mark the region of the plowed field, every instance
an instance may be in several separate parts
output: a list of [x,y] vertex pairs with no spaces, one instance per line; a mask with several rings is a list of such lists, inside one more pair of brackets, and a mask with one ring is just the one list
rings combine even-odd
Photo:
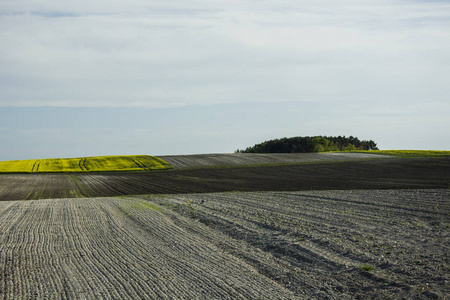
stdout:
[[195,194],[173,195],[152,195],[117,198],[62,199],[0,202],[0,299],[279,299],[428,299],[445,298],[449,295],[450,211],[450,195],[449,190],[341,191],[268,192]]
[[320,161],[322,163],[261,166],[240,166],[221,168],[174,169],[162,171],[127,173],[24,174],[0,174],[0,200],[46,199],[51,198],[112,196],[145,194],[221,192],[226,191],[282,191],[348,189],[413,189],[450,188],[450,156],[442,158],[387,158],[381,159],[333,162]]
[[204,156],[205,163],[193,163],[192,157],[178,158],[172,170],[149,172],[50,174],[0,174],[0,201],[0,225],[0,299],[449,299],[450,289],[450,158],[399,158],[286,162],[280,155],[278,165],[271,165],[264,159],[250,164],[218,167],[224,160]]
[[272,299],[290,298],[292,293],[258,272],[248,264],[206,241],[188,228],[202,228],[199,224],[181,219],[182,224],[175,224],[170,214],[166,215],[157,210],[148,202],[137,199],[92,199],[66,199],[0,203],[0,298],[5,299],[162,299],[221,299],[225,298],[240,299],[254,299],[264,296]]
[[159,156],[159,157],[170,164],[174,167],[179,169],[192,168],[222,167],[227,166],[266,165],[284,164],[305,163],[331,162],[367,159],[386,158],[390,156],[385,156],[363,153],[345,153],[335,152],[333,153],[249,153],[227,154],[209,154],[189,155]]

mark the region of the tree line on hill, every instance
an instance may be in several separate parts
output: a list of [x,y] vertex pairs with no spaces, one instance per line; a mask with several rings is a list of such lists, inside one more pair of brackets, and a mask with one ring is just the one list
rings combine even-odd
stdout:
[[271,140],[249,147],[244,150],[237,149],[234,153],[304,153],[313,152],[336,151],[369,150],[378,150],[376,143],[371,140],[360,140],[356,137],[351,136],[347,137],[343,136],[334,137],[328,136],[308,136],[304,137],[294,137],[277,139]]

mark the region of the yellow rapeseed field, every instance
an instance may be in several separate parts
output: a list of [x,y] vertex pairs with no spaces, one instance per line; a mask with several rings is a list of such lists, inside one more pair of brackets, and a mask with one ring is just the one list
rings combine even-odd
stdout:
[[94,157],[72,158],[45,159],[6,161],[0,162],[0,173],[32,173],[55,172],[91,172],[114,171],[141,171],[158,170],[171,168],[170,164],[161,159],[153,156],[143,155],[129,155],[127,156],[100,156]]

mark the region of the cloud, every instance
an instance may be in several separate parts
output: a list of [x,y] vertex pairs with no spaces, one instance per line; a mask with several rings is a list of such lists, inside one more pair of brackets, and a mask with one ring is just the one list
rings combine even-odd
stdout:
[[0,96],[0,106],[50,106],[163,107],[259,101],[263,102],[298,101],[339,101],[343,103],[378,102],[420,102],[426,99],[441,103],[447,101],[450,91],[446,78],[450,78],[450,5],[445,2],[413,1],[280,1],[126,1],[77,1],[66,3],[50,1],[5,1],[0,6]]

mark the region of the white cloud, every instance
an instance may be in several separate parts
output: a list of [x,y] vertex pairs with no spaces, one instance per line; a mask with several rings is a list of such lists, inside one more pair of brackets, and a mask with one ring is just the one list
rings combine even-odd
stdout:
[[450,76],[450,5],[444,2],[378,1],[186,1],[4,1],[0,5],[0,106],[131,106],[156,107],[252,101],[339,101],[343,103],[368,102],[420,102],[425,99],[444,104],[450,94],[450,88],[446,81]]

